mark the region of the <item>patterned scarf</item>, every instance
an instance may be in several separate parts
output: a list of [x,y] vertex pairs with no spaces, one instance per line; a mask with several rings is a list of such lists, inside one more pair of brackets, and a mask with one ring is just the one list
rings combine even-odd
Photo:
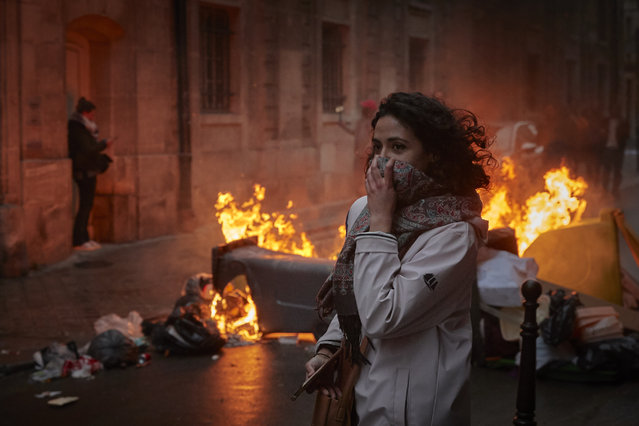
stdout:
[[[446,189],[434,182],[432,178],[404,162],[396,161],[393,170],[393,182],[397,197],[397,206],[393,219],[391,232],[397,239],[400,260],[416,239],[424,232],[451,223],[469,220],[480,216],[482,205],[479,196],[475,193],[471,196],[458,196],[447,193]],[[346,348],[355,362],[366,361],[359,352],[359,341],[361,333],[361,323],[359,319],[353,288],[353,266],[355,251],[355,236],[369,230],[369,210],[367,205],[348,231],[343,247],[338,256],[334,269],[320,289],[317,296],[318,311],[321,317],[326,317],[335,309],[337,313],[340,326],[346,337]],[[388,159],[380,159],[378,166],[382,173]]]
[[80,122],[91,134],[97,141],[99,138],[99,132],[97,124],[86,117],[80,113],[74,111],[69,119]]

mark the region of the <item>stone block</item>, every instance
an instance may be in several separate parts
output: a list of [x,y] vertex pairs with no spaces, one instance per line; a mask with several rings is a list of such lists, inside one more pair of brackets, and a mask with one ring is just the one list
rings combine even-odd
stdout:
[[132,241],[137,239],[137,198],[134,196],[113,194],[101,195],[97,194],[95,200],[91,220],[92,229],[93,233],[92,238],[98,241],[105,242],[112,242],[116,243]]
[[24,221],[25,237],[28,255],[31,263],[36,265],[53,263],[62,260],[71,253],[73,212],[71,204],[72,196],[71,162],[67,159],[60,160],[29,160],[23,162],[23,191],[25,195],[24,208]]
[[138,235],[140,239],[144,239],[174,233],[177,228],[177,205],[179,181],[178,157],[173,155],[149,155],[139,157],[139,210],[139,226]]
[[137,162],[134,156],[122,156],[110,155],[113,161],[106,172],[98,176],[97,183],[96,193],[101,195],[114,194],[135,194],[136,182]]
[[319,197],[324,202],[328,202],[349,199],[353,199],[356,195],[355,188],[354,190],[355,185],[352,174],[332,173],[324,176],[323,196]]
[[327,143],[320,146],[320,168],[321,172],[332,172],[336,170],[336,163],[337,149],[335,145]]
[[[177,144],[177,114],[174,102],[170,96],[150,96],[148,93],[142,92],[138,99],[138,122],[139,136],[137,141],[138,145],[138,152],[143,155],[146,154],[164,154],[170,151],[167,147],[175,147]],[[159,90],[161,86],[164,90],[172,86],[166,81],[161,81],[155,91]]]
[[280,155],[278,159],[279,165],[278,169],[281,176],[294,178],[303,177],[307,177],[316,173],[319,172],[318,149],[314,147],[300,147],[290,149]]
[[4,204],[0,206],[0,277],[16,277],[26,274],[29,268],[29,262],[24,232],[24,213],[21,206]]
[[242,126],[238,123],[225,124],[204,125],[199,128],[199,135],[198,147],[200,152],[217,152],[240,151],[242,144]]

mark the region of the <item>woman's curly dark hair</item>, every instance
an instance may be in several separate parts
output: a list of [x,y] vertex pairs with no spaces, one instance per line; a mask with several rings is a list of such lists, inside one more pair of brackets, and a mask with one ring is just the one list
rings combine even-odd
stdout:
[[491,179],[484,168],[496,164],[496,160],[487,149],[489,144],[484,127],[478,124],[477,118],[472,112],[461,109],[451,109],[440,100],[417,92],[413,93],[395,92],[383,99],[376,114],[371,123],[373,130],[380,118],[389,115],[394,117],[406,127],[410,129],[421,142],[426,152],[433,154],[435,159],[426,173],[453,193],[462,195],[470,193],[479,188],[488,188]]

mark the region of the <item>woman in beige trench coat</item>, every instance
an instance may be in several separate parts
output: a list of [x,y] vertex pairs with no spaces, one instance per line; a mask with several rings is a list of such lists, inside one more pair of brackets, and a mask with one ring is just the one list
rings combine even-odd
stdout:
[[[366,196],[355,201],[347,215],[347,236],[334,270],[318,293],[318,307],[321,315],[327,316],[336,311],[327,331],[317,342],[316,353],[306,364],[307,378],[344,342],[353,361],[361,364],[361,372],[354,388],[354,419],[361,426],[390,425],[470,425],[469,381],[471,341],[470,309],[471,289],[476,276],[476,255],[487,233],[487,222],[481,219],[481,204],[475,190],[488,187],[489,178],[484,168],[494,160],[488,151],[484,131],[473,114],[463,110],[452,110],[436,99],[417,93],[393,93],[383,100],[372,122],[373,132],[371,161],[365,176]],[[320,391],[337,398],[341,391],[336,385],[326,384]],[[363,355],[359,350],[359,341],[365,335],[371,344]]]

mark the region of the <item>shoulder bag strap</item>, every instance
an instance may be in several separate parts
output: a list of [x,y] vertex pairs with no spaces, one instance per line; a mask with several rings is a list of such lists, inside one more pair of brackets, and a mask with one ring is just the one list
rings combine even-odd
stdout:
[[[338,409],[336,416],[336,420],[344,422],[343,421],[349,417],[351,412],[352,407],[354,386],[359,376],[361,368],[360,364],[351,365],[342,383],[342,396],[339,400]],[[363,355],[368,347],[368,339],[365,335],[361,341],[360,350]],[[350,364],[349,360],[343,359],[344,363]],[[346,352],[345,350],[342,356],[345,356]]]

